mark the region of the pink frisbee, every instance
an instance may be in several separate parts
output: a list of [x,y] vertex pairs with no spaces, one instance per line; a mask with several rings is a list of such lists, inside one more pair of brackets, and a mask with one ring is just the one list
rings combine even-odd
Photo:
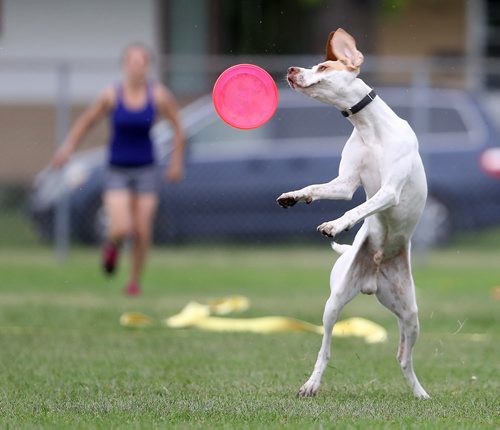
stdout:
[[243,129],[253,129],[262,126],[274,115],[278,102],[278,91],[274,80],[263,68],[250,64],[239,64],[229,68],[220,75],[214,86],[212,96],[215,109],[223,121],[236,128]]

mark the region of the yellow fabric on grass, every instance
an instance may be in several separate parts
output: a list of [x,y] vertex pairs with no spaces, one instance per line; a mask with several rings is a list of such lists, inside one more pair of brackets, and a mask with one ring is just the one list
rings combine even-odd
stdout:
[[[269,333],[290,331],[301,332],[311,332],[323,335],[323,327],[314,325],[310,323],[296,319],[279,316],[273,316],[254,318],[235,318],[217,317],[211,315],[226,315],[233,312],[241,312],[249,308],[251,302],[244,296],[233,296],[211,300],[206,304],[190,302],[177,314],[162,321],[163,324],[170,328],[184,328],[193,327],[204,330],[222,332],[236,332]],[[351,318],[338,322],[334,327],[332,334],[338,337],[363,337],[367,343],[379,343],[387,340],[387,332],[383,327],[371,321],[361,318]],[[153,324],[153,320],[144,314],[131,312],[121,315],[120,324],[127,327],[146,327]]]

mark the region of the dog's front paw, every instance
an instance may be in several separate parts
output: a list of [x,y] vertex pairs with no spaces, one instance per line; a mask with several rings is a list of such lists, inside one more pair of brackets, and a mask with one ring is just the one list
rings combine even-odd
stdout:
[[303,201],[307,203],[311,203],[312,202],[312,198],[308,196],[303,195],[296,191],[292,192],[290,192],[284,193],[277,198],[277,202],[281,207],[286,208],[293,206],[298,202]]
[[320,386],[320,382],[310,379],[299,389],[299,390],[297,394],[298,397],[315,397],[318,391]]
[[317,231],[326,236],[333,238],[338,234],[344,231],[348,231],[351,226],[349,223],[345,223],[342,219],[332,221],[323,223],[317,227]]
[[317,231],[324,235],[332,238],[336,236],[339,232],[337,228],[336,227],[335,222],[331,221],[333,222],[327,222],[323,223],[317,227]]

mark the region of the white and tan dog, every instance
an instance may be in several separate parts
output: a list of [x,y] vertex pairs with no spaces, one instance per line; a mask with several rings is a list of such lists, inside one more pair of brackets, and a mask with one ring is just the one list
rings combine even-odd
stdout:
[[290,86],[301,93],[337,108],[353,124],[354,129],[343,150],[338,176],[329,183],[308,186],[302,189],[282,194],[277,201],[284,209],[298,202],[310,203],[320,199],[351,199],[357,188],[363,186],[367,198],[364,203],[346,212],[341,218],[318,225],[318,231],[331,238],[365,220],[351,246],[332,243],[332,247],[341,254],[331,271],[330,282],[331,293],[325,307],[323,318],[324,336],[314,369],[308,381],[299,390],[299,396],[314,396],[318,391],[323,373],[330,357],[332,329],[343,307],[359,293],[375,294],[380,302],[397,316],[400,329],[400,340],[397,358],[415,397],[429,398],[414,373],[412,361],[412,350],[419,333],[419,321],[410,261],[410,240],[424,208],[427,194],[426,176],[418,150],[418,141],[411,127],[402,119],[358,77],[364,57],[356,48],[355,40],[343,29],[330,33],[327,45],[326,61],[309,69],[289,67],[287,78]]

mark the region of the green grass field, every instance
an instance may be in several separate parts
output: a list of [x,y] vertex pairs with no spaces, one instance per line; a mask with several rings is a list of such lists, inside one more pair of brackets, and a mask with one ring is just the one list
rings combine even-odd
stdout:
[[328,275],[334,256],[325,242],[325,247],[266,247],[260,248],[186,247],[154,250],[144,282],[145,295],[138,299],[123,298],[120,290],[125,280],[124,263],[116,279],[105,279],[98,270],[98,253],[94,250],[74,250],[65,266],[56,265],[52,252],[46,249],[0,249],[0,428],[249,428],[353,428],[357,429],[398,428],[450,429],[499,428],[500,424],[500,311],[500,302],[494,298],[493,288],[500,286],[500,252],[492,246],[487,252],[465,245],[415,258],[415,272],[422,330],[414,355],[415,368],[422,383],[434,399],[420,402],[411,396],[394,357],[398,340],[396,319],[371,297],[360,296],[345,308],[342,317],[363,316],[381,324],[390,332],[387,344],[369,345],[358,339],[334,339],[332,360],[318,397],[300,400],[294,396],[311,371],[322,338],[311,333],[285,333],[269,335],[209,333],[190,329],[175,330],[157,326],[146,329],[124,329],[117,323],[123,311],[141,311],[158,320],[176,313],[189,301],[240,293],[251,298],[252,306],[243,316],[284,315],[320,324],[323,306],[328,294]]

